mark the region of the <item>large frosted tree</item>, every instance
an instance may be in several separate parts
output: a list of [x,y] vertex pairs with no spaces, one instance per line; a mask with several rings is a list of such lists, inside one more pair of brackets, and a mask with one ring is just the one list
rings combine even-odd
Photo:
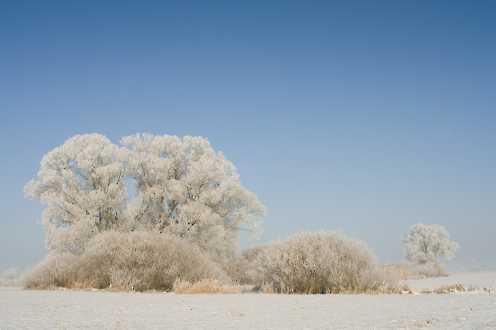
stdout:
[[25,191],[28,196],[39,198],[46,206],[43,212],[42,221],[46,228],[48,248],[62,252],[80,253],[84,248],[85,243],[98,232],[116,227],[122,219],[123,212],[126,196],[124,177],[125,171],[122,160],[122,151],[105,137],[98,134],[88,134],[75,136],[46,154],[42,159],[37,178],[26,185]]
[[168,232],[191,240],[215,254],[222,254],[226,251],[233,251],[238,240],[238,234],[240,230],[256,231],[265,208],[255,195],[240,184],[239,176],[234,165],[224,158],[223,154],[214,150],[206,139],[199,137],[156,136],[144,134],[125,137],[121,140],[127,151],[125,162],[128,176],[136,182],[136,196],[126,209],[130,228],[142,228]]
[[139,230],[169,233],[194,242],[217,257],[231,255],[235,250],[240,230],[256,231],[264,211],[264,206],[254,194],[241,185],[235,166],[212,148],[208,140],[198,137],[159,136],[140,134],[123,138],[120,146],[114,144],[103,135],[87,134],[73,137],[44,156],[37,177],[26,185],[25,190],[28,196],[40,199],[46,206],[43,215],[49,249],[61,252],[82,253],[89,239],[100,232],[108,230],[133,231]]

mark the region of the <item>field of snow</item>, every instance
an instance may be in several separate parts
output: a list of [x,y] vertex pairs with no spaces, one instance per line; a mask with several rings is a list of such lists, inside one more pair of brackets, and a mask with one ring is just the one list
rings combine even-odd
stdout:
[[461,284],[467,288],[473,287],[476,288],[481,288],[496,289],[496,272],[492,271],[483,271],[479,272],[456,273],[449,276],[416,280],[410,280],[406,281],[409,287],[415,290],[420,291],[424,289],[429,289],[438,288],[442,286],[457,284]]
[[[169,293],[129,293],[58,290],[54,291],[35,291],[16,288],[0,288],[0,329],[191,329],[496,329],[496,294],[486,291],[479,291],[452,294],[388,295],[271,295],[266,294],[180,295]],[[456,274],[445,278],[408,281],[413,288],[433,288],[443,285],[461,283],[467,286],[478,286],[496,289],[496,272]]]

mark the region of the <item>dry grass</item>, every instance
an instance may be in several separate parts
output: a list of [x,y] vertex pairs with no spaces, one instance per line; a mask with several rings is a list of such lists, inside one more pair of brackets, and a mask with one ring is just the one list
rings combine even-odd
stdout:
[[241,293],[245,290],[242,286],[236,285],[226,285],[222,283],[215,279],[204,279],[194,283],[188,282],[179,279],[175,281],[173,289],[174,293],[183,294],[220,293]]

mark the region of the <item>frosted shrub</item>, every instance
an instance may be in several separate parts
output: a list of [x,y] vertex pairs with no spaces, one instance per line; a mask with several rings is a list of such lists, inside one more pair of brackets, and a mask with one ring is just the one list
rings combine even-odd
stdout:
[[49,255],[28,274],[24,280],[24,286],[28,288],[43,289],[61,287],[73,287],[76,281],[77,277],[78,264],[79,258],[73,255],[67,254],[63,254],[61,255]]
[[279,242],[257,249],[251,253],[245,254],[245,260],[252,269],[251,274],[248,270],[247,274],[255,284],[261,288],[271,284],[273,292],[286,293],[327,293],[350,292],[375,291],[380,290],[389,284],[379,274],[375,265],[374,256],[365,244],[359,241],[351,239],[334,232],[320,232],[316,233],[303,233],[295,235],[284,241]]
[[[109,232],[100,235],[91,242],[84,256],[84,262],[89,265],[88,269],[92,269],[91,265],[107,276],[111,286],[115,288],[138,290],[148,290],[152,289],[171,290],[174,282],[178,278],[189,281],[198,281],[205,278],[216,278],[224,281],[227,279],[225,275],[215,263],[197,247],[186,241],[170,235],[145,232],[135,232],[128,234]],[[91,278],[91,272],[84,277]]]
[[114,289],[143,291],[148,290],[171,290],[175,281],[179,279],[192,282],[196,282],[207,278],[227,282],[228,278],[219,267],[197,247],[188,242],[173,236],[162,234],[146,232],[123,233],[110,231],[97,236],[89,242],[84,254],[77,256],[64,256],[50,257],[33,272],[26,282],[26,286],[31,288],[68,287],[112,288]]
[[232,258],[231,262],[225,264],[224,268],[232,280],[233,281],[241,285],[251,285],[255,284],[259,285],[261,281],[261,273],[260,269],[255,262],[257,257],[263,253],[267,248],[267,246],[259,246],[257,247],[251,248],[244,251],[241,255],[236,258]]

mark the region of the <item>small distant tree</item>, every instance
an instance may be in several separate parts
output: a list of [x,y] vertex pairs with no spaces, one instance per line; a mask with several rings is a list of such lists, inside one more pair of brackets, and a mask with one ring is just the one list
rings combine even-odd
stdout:
[[457,242],[451,240],[448,231],[443,226],[435,224],[424,224],[420,223],[411,227],[407,233],[404,240],[407,260],[417,265],[424,266],[431,266],[441,272],[441,268],[439,262],[440,258],[450,259],[454,257],[459,246]]

